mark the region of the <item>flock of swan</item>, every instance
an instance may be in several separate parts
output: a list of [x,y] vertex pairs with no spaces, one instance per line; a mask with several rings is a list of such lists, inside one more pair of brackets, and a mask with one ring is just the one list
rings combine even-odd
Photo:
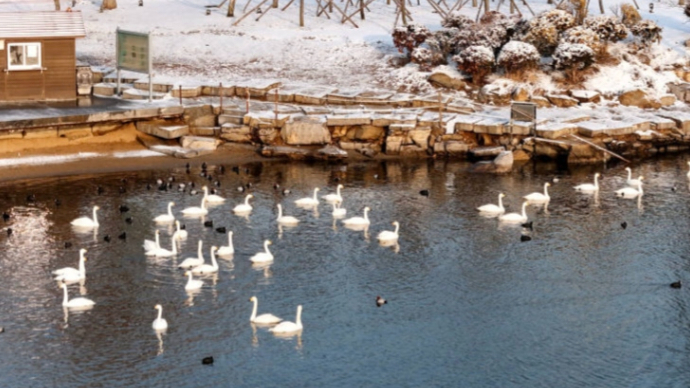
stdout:
[[[522,202],[521,212],[505,213],[505,208],[502,200],[505,196],[504,192],[498,194],[498,204],[487,204],[477,207],[477,211],[482,215],[486,217],[497,217],[499,222],[508,223],[525,223],[529,220],[525,210],[528,204],[545,204],[549,202],[551,198],[548,192],[549,182],[545,182],[543,193],[539,192],[533,192],[522,197],[524,201]],[[632,179],[632,172],[630,168],[626,167],[627,174],[626,186],[615,191],[614,194],[618,197],[632,199],[641,197],[643,195],[642,182],[644,178],[643,175],[636,179]],[[594,173],[593,183],[584,183],[573,187],[575,191],[586,194],[594,194],[599,192],[598,178],[600,177],[600,173]],[[690,178],[690,171],[687,176]]]
[[[149,258],[177,258],[180,253],[177,247],[178,243],[188,237],[189,233],[181,226],[173,211],[175,203],[171,201],[167,205],[167,212],[151,219],[156,226],[153,240],[145,239],[143,243],[144,255]],[[206,262],[203,253],[203,241],[199,239],[196,257],[185,258],[176,266],[184,271],[187,281],[184,287],[186,291],[200,290],[204,285],[204,281],[194,277],[216,274],[219,270],[217,257],[232,260],[235,252],[232,231],[227,231],[228,245],[219,247],[213,245],[210,249],[210,262]],[[54,278],[63,289],[63,307],[69,310],[81,310],[90,309],[97,303],[85,297],[69,298],[68,285],[84,281],[86,277],[87,250],[82,248],[79,252],[78,268],[66,267],[52,271]],[[256,296],[252,296],[249,300],[254,303],[250,319],[251,324],[270,326],[269,331],[277,335],[292,335],[301,333],[303,327],[301,319],[302,305],[298,305],[294,322],[286,321],[270,313],[257,314],[258,300]],[[344,226],[354,230],[368,228],[370,221],[368,217],[369,207],[364,207],[363,215],[344,219],[347,211],[342,207],[343,197],[340,190],[344,188],[340,183],[335,192],[321,197],[332,206],[334,220],[340,219]],[[188,207],[180,211],[183,216],[203,216],[209,213],[208,204],[223,204],[227,199],[215,194],[209,194],[208,187],[203,186],[204,195],[199,206]],[[95,230],[99,226],[98,215],[99,206],[93,206],[92,217],[84,216],[73,220],[71,224],[75,229],[83,231]],[[266,239],[263,244],[263,249],[249,258],[250,262],[261,265],[270,265],[275,259],[269,248],[273,241]],[[393,221],[394,230],[383,230],[376,237],[381,245],[386,246],[397,245],[399,234],[399,222]],[[293,202],[299,207],[306,209],[316,209],[320,203],[318,196],[319,188],[315,188],[312,196],[298,199]],[[157,315],[151,326],[159,334],[166,331],[169,326],[163,315],[163,305],[156,304]],[[161,246],[159,225],[176,225],[170,243],[170,249]],[[277,204],[278,216],[276,220],[277,225],[294,226],[299,224],[300,218],[283,214],[282,204]],[[255,196],[247,194],[243,202],[232,208],[232,212],[239,216],[246,216],[254,210],[249,201]]]

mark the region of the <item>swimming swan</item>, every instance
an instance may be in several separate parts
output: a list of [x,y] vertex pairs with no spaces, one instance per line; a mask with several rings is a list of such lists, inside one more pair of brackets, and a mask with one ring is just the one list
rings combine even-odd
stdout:
[[595,173],[594,178],[594,184],[582,184],[574,187],[575,190],[586,193],[591,193],[595,192],[599,190],[598,179],[600,175],[599,173]]
[[176,234],[178,239],[186,239],[188,236],[188,232],[184,229],[182,229],[181,230],[179,221],[176,220],[175,222],[176,226]]
[[208,188],[207,186],[203,186],[202,188],[204,192],[204,196],[203,198],[210,204],[223,203],[226,199],[222,197],[215,194],[208,195]]
[[342,195],[341,197],[340,190],[345,187],[341,184],[337,184],[337,190],[335,194],[331,193],[326,195],[322,197],[325,201],[330,202],[342,202],[343,200]]
[[195,216],[204,215],[208,214],[208,210],[206,207],[206,199],[202,198],[200,207],[196,207],[196,206],[186,208],[182,210],[182,214],[188,216]]
[[[176,236],[174,234],[171,240],[171,250],[168,250],[160,247],[154,251],[152,255],[148,255],[150,256],[163,257],[171,257],[177,255],[177,251],[176,242],[175,243]],[[160,234],[158,230],[156,230],[156,234]]]
[[155,235],[155,241],[150,240],[146,239],[144,241],[143,246],[145,250],[145,255],[149,256],[153,256],[158,249],[160,249],[159,232],[160,231],[156,230]]
[[287,334],[300,332],[303,328],[302,321],[301,323],[302,304],[297,307],[296,319],[295,323],[288,321],[284,321],[280,323],[276,326],[268,330],[276,334]]
[[175,218],[172,212],[172,207],[176,204],[173,202],[169,202],[168,205],[167,210],[168,208],[167,214],[163,214],[158,216],[154,218],[154,221],[158,223],[170,223],[174,222]]
[[248,301],[253,302],[253,308],[252,313],[250,318],[250,322],[257,324],[276,324],[282,321],[282,319],[269,313],[265,313],[257,316],[258,300],[256,296],[252,296]]
[[364,210],[364,216],[362,217],[353,217],[342,221],[345,225],[358,226],[365,225],[369,225],[370,223],[369,219],[368,218],[368,211],[370,211],[370,207],[365,207]]
[[296,200],[295,203],[296,205],[304,207],[316,206],[320,203],[319,202],[317,198],[317,194],[320,189],[318,187],[314,189],[314,192],[313,197],[307,197]]
[[544,184],[544,193],[535,192],[522,197],[526,200],[532,203],[539,203],[548,202],[550,201],[550,197],[548,193],[548,187],[551,185],[548,182]]
[[395,221],[391,224],[395,226],[395,230],[393,231],[388,231],[388,230],[380,232],[377,237],[378,240],[383,242],[394,241],[398,240],[399,236],[399,221]]
[[637,189],[632,188],[630,187],[626,187],[615,191],[616,196],[626,198],[635,198],[639,196],[642,196],[643,192],[642,187],[642,183],[643,177],[641,176],[637,185]]
[[228,235],[228,245],[226,246],[222,246],[217,250],[216,254],[219,256],[230,256],[234,254],[233,236],[233,232],[229,230]]
[[77,282],[85,278],[85,261],[88,259],[83,255],[88,251],[82,248],[79,252],[79,258],[78,269],[71,267],[66,267],[53,271],[52,274],[56,276],[54,280],[59,281],[70,283]]
[[476,209],[480,212],[488,214],[503,214],[505,211],[505,209],[502,202],[502,198],[506,195],[502,193],[499,193],[498,198],[498,205],[492,204],[488,204],[480,206]]
[[632,179],[632,173],[630,168],[626,166],[625,170],[627,171],[628,175],[626,180],[626,184],[631,187],[637,187],[638,185],[641,181],[640,179]]
[[205,262],[202,251],[203,241],[199,240],[198,246],[197,257],[191,257],[187,258],[178,265],[178,268],[185,269],[189,269],[201,265]]
[[251,212],[253,208],[249,203],[249,199],[253,198],[253,194],[248,194],[245,198],[245,199],[244,203],[236,205],[233,209],[233,212],[238,213],[247,213]]
[[528,218],[525,211],[527,205],[528,205],[529,201],[525,201],[522,206],[522,213],[510,213],[499,216],[499,221],[511,223],[518,223],[527,222]]
[[99,206],[93,206],[93,219],[85,216],[84,217],[80,217],[71,221],[71,225],[82,228],[94,228],[100,226],[97,217],[97,211],[99,210]]
[[203,280],[193,279],[193,274],[189,271],[186,271],[184,275],[188,276],[188,280],[185,286],[185,290],[197,290],[203,287]]
[[268,246],[272,244],[273,243],[269,240],[265,240],[264,245],[264,252],[260,252],[251,257],[250,260],[254,263],[266,263],[274,261],[274,257],[270,251],[269,252]]
[[191,269],[191,272],[196,275],[201,275],[206,274],[217,273],[219,269],[215,256],[215,252],[218,248],[216,246],[212,246],[210,251],[211,253],[211,264],[204,264],[195,267]]
[[95,302],[87,298],[81,297],[74,298],[70,300],[68,298],[68,294],[67,285],[63,282],[61,286],[63,289],[63,300],[62,305],[70,309],[85,309],[90,308],[95,305]]
[[333,209],[332,214],[334,218],[344,217],[347,213],[347,209],[341,207],[342,202],[332,202]]
[[162,306],[158,303],[155,307],[158,311],[158,315],[156,319],[154,320],[152,324],[152,328],[157,331],[162,331],[167,329],[168,325],[167,321],[163,318],[162,317]]
[[282,208],[281,204],[277,204],[278,210],[278,214],[277,221],[279,224],[288,225],[295,225],[297,224],[301,221],[295,217],[291,216],[283,216],[282,212]]

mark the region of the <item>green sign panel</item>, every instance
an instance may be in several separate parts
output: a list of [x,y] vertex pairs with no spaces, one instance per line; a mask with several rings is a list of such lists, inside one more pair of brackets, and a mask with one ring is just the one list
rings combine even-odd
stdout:
[[126,31],[118,29],[116,46],[117,64],[118,69],[121,69],[145,73],[149,73],[151,69],[150,42],[149,34]]

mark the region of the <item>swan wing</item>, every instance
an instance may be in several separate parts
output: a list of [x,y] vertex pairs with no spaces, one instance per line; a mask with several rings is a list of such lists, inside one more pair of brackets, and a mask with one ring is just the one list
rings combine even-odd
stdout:
[[66,275],[70,273],[74,273],[79,274],[79,270],[71,267],[67,267],[63,268],[52,271],[52,274],[57,276],[62,275]]
[[280,318],[269,313],[265,313],[258,316],[253,320],[252,321],[253,323],[262,324],[274,324],[278,323],[282,321],[282,318]]

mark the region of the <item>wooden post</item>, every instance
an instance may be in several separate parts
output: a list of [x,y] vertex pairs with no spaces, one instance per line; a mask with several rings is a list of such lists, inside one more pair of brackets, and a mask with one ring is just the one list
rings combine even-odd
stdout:
[[405,7],[405,0],[400,0],[401,8],[401,12],[402,22],[403,26],[407,26],[406,14]]
[[443,119],[442,112],[443,108],[442,95],[440,91],[438,93],[439,111],[439,128],[442,128],[443,126]]
[[490,9],[489,0],[484,0],[484,13],[487,14],[489,13]]
[[249,111],[250,99],[250,94],[248,88],[246,90],[246,112],[248,115]]
[[364,5],[364,0],[359,0],[359,8],[361,19],[361,20],[365,20]]
[[300,14],[299,19],[300,27],[304,27],[304,0],[300,0]]
[[515,5],[513,1],[511,0],[510,3],[510,13],[511,15],[514,14],[515,10]]
[[229,4],[227,15],[227,17],[234,17],[234,13],[236,0],[231,0]]
[[222,114],[223,108],[223,88],[222,81],[219,85],[219,89],[220,103],[219,101],[220,109],[220,114]]
[[472,7],[477,7],[477,0],[472,0]]
[[279,0],[273,0],[272,8],[278,8],[279,6]]
[[277,126],[278,120],[278,88],[275,89],[274,98],[274,106],[275,122]]
[[180,105],[183,105],[182,98],[182,86],[180,85],[179,84],[178,89]]

